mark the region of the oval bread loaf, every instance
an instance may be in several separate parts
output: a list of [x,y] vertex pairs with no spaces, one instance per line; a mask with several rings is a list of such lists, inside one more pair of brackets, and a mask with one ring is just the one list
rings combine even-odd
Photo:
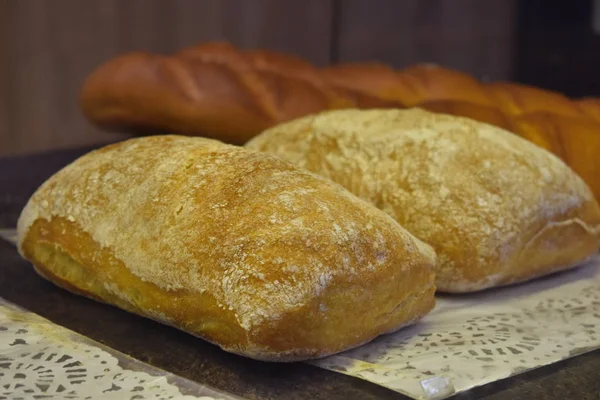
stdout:
[[299,166],[329,178],[385,211],[417,237],[433,246],[438,256],[436,283],[438,290],[449,292],[468,292],[521,281],[573,266],[597,251],[599,245],[600,211],[598,204],[582,179],[554,155],[515,135],[496,127],[465,118],[431,113],[420,109],[402,110],[349,110],[331,111],[298,119],[269,129],[248,143],[247,147],[277,154]]
[[430,247],[417,240],[389,216],[330,181],[298,168],[274,156],[223,144],[213,140],[175,136],[155,136],[126,141],[91,152],[55,174],[36,191],[23,211],[18,224],[19,251],[42,276],[69,290],[173,326],[217,344],[228,351],[262,360],[289,361],[319,357],[351,348],[419,319],[433,307],[435,255]]

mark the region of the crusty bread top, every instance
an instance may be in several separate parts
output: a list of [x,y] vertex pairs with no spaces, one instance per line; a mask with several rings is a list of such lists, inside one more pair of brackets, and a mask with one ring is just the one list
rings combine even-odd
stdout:
[[336,282],[363,282],[384,271],[423,265],[425,259],[432,265],[435,256],[432,250],[401,228],[396,221],[328,180],[299,169],[277,157],[206,139],[175,136],[157,136],[131,140],[94,151],[80,158],[45,182],[31,198],[18,223],[18,238],[21,245],[31,225],[38,219],[65,218],[77,224],[101,246],[110,250],[133,274],[166,290],[209,291],[221,307],[234,312],[241,327],[248,329],[281,312],[299,307]]
[[491,286],[495,277],[483,273],[513,266],[532,238],[548,225],[567,221],[578,224],[592,235],[600,233],[600,212],[591,192],[582,179],[554,155],[515,135],[496,127],[465,118],[432,113],[418,109],[402,110],[348,110],[330,111],[306,117],[271,128],[249,142],[247,147],[278,154],[298,165],[331,178],[393,216],[406,228],[422,240],[433,245],[438,253],[440,276],[455,280],[454,290],[469,290],[468,279],[450,271],[456,271],[455,260],[460,259],[467,267],[461,271],[490,282],[472,282],[473,287]]

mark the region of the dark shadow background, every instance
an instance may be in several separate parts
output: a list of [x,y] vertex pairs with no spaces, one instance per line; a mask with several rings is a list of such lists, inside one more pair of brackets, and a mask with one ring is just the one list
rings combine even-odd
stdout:
[[[516,31],[516,49],[513,60],[514,72],[509,77],[516,81],[558,91],[573,97],[588,96],[600,96],[600,2],[591,0],[572,1],[542,0],[522,1],[518,1]],[[593,28],[593,19],[595,15],[597,20],[596,33]]]

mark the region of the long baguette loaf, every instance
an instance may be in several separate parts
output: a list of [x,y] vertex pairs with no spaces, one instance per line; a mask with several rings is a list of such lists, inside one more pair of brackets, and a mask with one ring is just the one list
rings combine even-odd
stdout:
[[[571,100],[560,94],[527,86],[507,83],[485,84],[466,74],[433,65],[419,65],[399,71],[378,63],[342,64],[320,69],[297,57],[269,51],[243,51],[224,43],[206,43],[186,49],[171,56],[136,53],[127,54],[108,61],[89,76],[82,90],[81,104],[85,115],[93,122],[108,129],[126,129],[136,131],[166,131],[195,136],[206,136],[241,145],[263,130],[279,123],[324,110],[344,108],[404,108],[417,106],[431,111],[459,115],[495,125],[527,138],[537,137],[537,143],[555,141],[557,146],[545,147],[558,155],[583,177],[599,199],[600,195],[600,157],[594,156],[600,153],[600,99]],[[580,147],[587,141],[585,156],[570,153],[572,148]],[[549,123],[522,123],[530,120],[549,120]],[[571,137],[571,128],[578,131],[577,138]]]
[[[114,128],[123,127],[146,131],[167,130],[189,135],[203,134],[239,145],[274,123],[326,109],[348,106],[347,102],[329,90],[314,68],[298,59],[264,52],[254,56],[241,53],[230,45],[219,43],[213,43],[186,49],[173,56],[164,56],[141,53],[130,53],[117,58],[100,67],[85,83],[81,100],[84,113],[88,118],[102,126]],[[273,57],[286,68],[273,68]]]
[[600,208],[586,184],[567,166],[552,154],[515,135],[501,129],[466,118],[432,113],[417,109],[403,110],[338,110],[305,117],[271,128],[249,142],[246,147],[276,154],[302,167],[336,181],[358,196],[372,203],[392,216],[418,238],[432,245],[438,255],[435,284],[441,292],[468,292],[522,281],[574,266],[597,251],[600,245]]
[[206,139],[175,136],[157,136],[127,141],[91,152],[57,173],[38,189],[22,212],[17,229],[20,253],[34,264],[40,275],[69,290],[176,327],[214,343],[231,352],[263,360],[288,361],[318,357],[351,348],[414,321],[428,312],[434,305],[433,251],[406,231],[391,218],[330,181],[297,168],[279,158]]

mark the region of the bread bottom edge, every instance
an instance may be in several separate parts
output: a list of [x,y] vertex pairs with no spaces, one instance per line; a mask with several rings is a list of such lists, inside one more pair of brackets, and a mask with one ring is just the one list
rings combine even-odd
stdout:
[[[291,350],[287,352],[270,352],[258,348],[241,350],[234,347],[228,347],[184,329],[166,320],[159,319],[137,311],[136,309],[125,304],[118,305],[106,301],[100,297],[80,289],[57,276],[42,266],[33,264],[34,271],[44,279],[58,287],[71,293],[138,316],[175,329],[216,346],[229,353],[259,361],[288,363],[317,360],[357,348],[369,343],[380,336],[392,334],[416,323],[431,311],[435,305],[435,298],[429,294],[436,289],[432,286],[416,294],[411,294],[396,308],[405,311],[401,314],[412,314],[408,310],[418,309],[411,319],[402,321],[397,325],[359,343],[347,347],[340,351],[322,352],[315,356],[316,349],[304,353],[300,350]],[[421,301],[425,296],[434,299],[427,302]]]
[[593,227],[577,216],[563,220],[546,222],[543,226],[535,230],[521,246],[519,251],[515,251],[511,256],[508,261],[497,266],[491,264],[485,269],[494,271],[478,281],[446,282],[440,282],[436,279],[439,293],[471,293],[523,283],[560,272],[575,268],[586,263],[591,258],[598,253],[600,246],[600,225]]

